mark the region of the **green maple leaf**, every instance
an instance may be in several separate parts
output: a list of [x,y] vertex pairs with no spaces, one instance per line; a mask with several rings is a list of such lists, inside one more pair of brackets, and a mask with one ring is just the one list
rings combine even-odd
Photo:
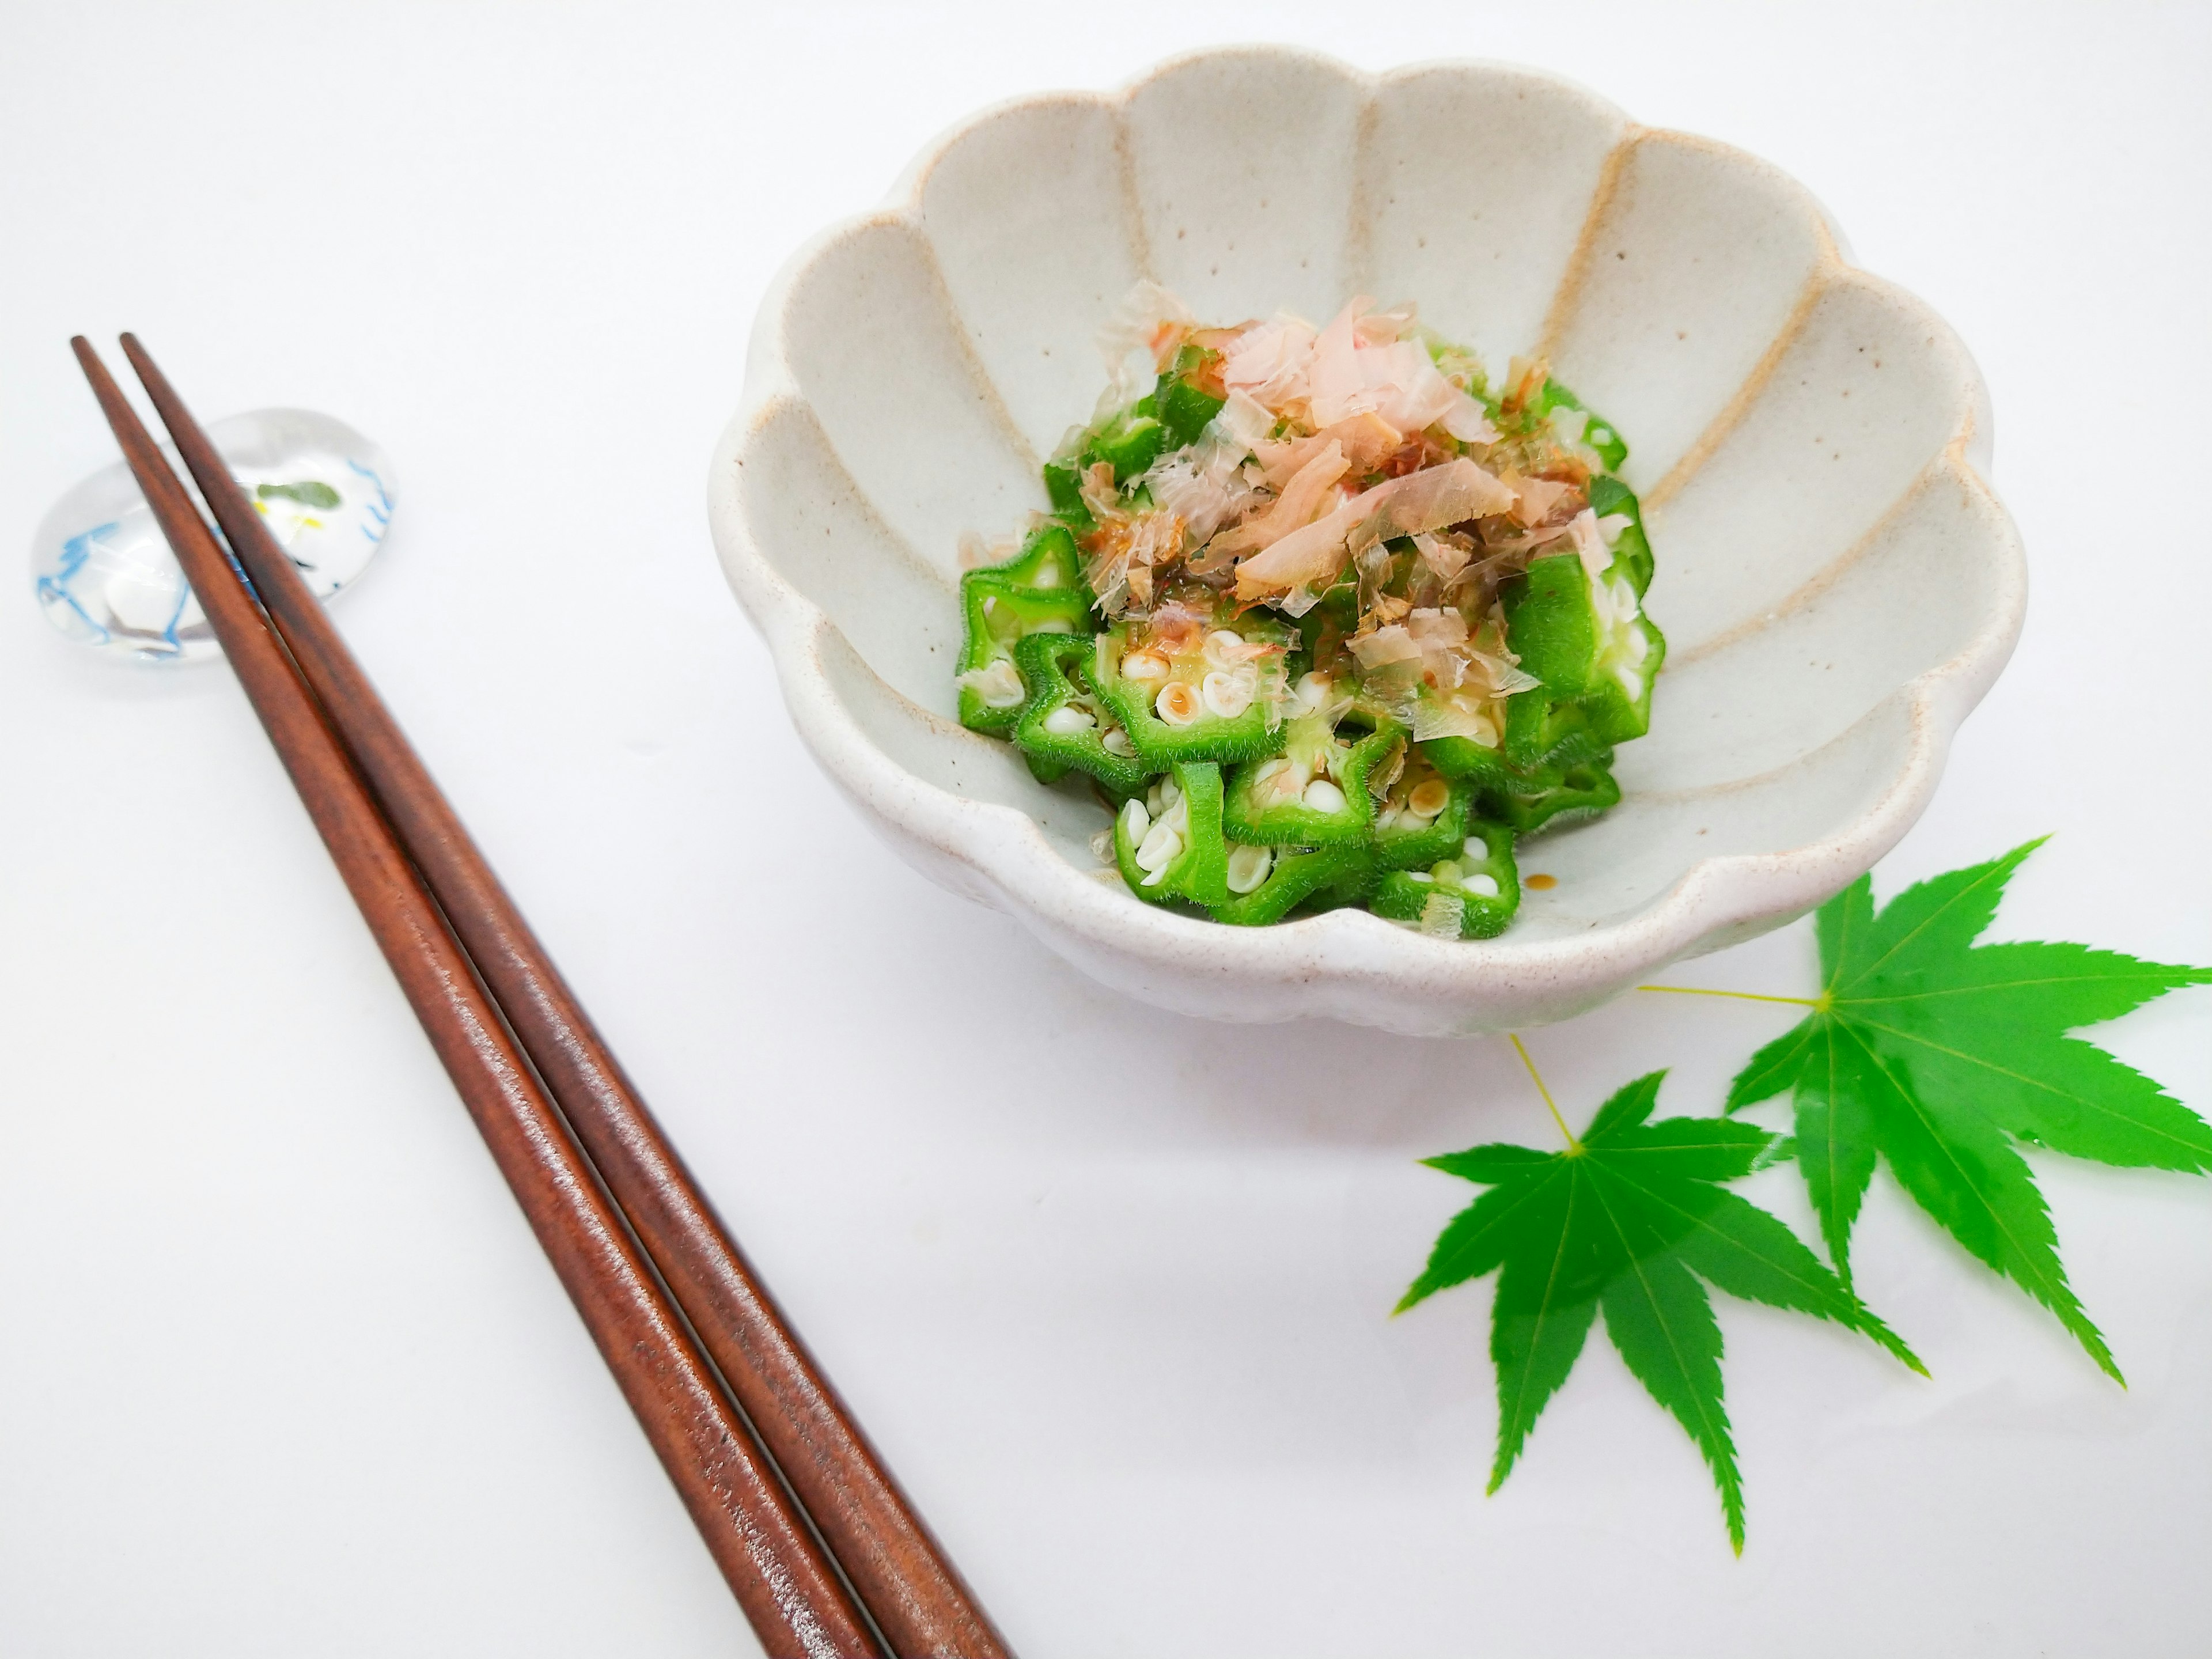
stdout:
[[2145,1077],[2068,1031],[2112,1018],[2180,986],[2212,982],[2212,969],[2160,964],[2065,943],[1972,944],[1990,922],[2008,879],[2039,839],[1995,860],[1916,884],[1875,914],[1866,876],[1818,911],[1817,933],[1826,987],[1801,1024],[1759,1051],[1731,1085],[1729,1112],[1794,1091],[1796,1150],[1832,1261],[1848,1285],[1850,1235],[1879,1157],[1912,1198],[1969,1250],[2054,1312],[2105,1371],[2121,1381],[2112,1355],[2067,1282],[2050,1215],[2017,1142],[2115,1165],[2198,1171],[2212,1169],[2212,1127]]
[[1597,1314],[1632,1374],[1690,1435],[1712,1470],[1732,1546],[1740,1555],[1744,1537],[1742,1492],[1723,1394],[1722,1339],[1705,1285],[1744,1298],[1828,1318],[1864,1332],[1917,1371],[1920,1362],[1784,1224],[1723,1186],[1784,1152],[1782,1139],[1750,1125],[1714,1118],[1649,1121],[1664,1073],[1656,1071],[1616,1092],[1564,1153],[1494,1144],[1425,1160],[1431,1166],[1491,1188],[1444,1228],[1425,1269],[1400,1302],[1401,1312],[1437,1291],[1498,1271],[1490,1339],[1499,1402],[1498,1442],[1489,1489],[1493,1494],[1507,1477],[1537,1417],[1573,1367]]

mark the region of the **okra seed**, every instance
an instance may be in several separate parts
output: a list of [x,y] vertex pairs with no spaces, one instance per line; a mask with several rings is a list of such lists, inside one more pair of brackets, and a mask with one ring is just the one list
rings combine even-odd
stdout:
[[1047,732],[1058,736],[1072,736],[1091,729],[1097,725],[1091,714],[1070,704],[1054,709],[1044,718],[1043,726]]
[[1413,882],[1425,884],[1433,883],[1434,878],[1429,872],[1415,871],[1407,872],[1407,878]]
[[1055,562],[1048,561],[1038,567],[1033,578],[1032,585],[1038,589],[1052,589],[1062,586],[1060,568]]
[[1470,836],[1465,839],[1462,844],[1462,853],[1469,860],[1478,862],[1486,861],[1490,855],[1486,842],[1480,836]]
[[1625,665],[1616,668],[1616,678],[1632,702],[1640,699],[1644,688],[1643,677],[1634,669]]
[[1017,706],[1024,701],[1028,693],[1020,675],[1011,659],[1000,657],[982,668],[970,671],[958,677],[959,684],[975,692],[985,706],[998,710]]
[[1346,805],[1346,796],[1338,787],[1326,779],[1316,778],[1307,785],[1301,797],[1303,805],[1310,810],[1318,812],[1333,814],[1343,811]]
[[1219,671],[1207,673],[1201,683],[1201,696],[1206,708],[1218,718],[1233,719],[1243,713],[1251,704],[1254,689],[1239,678]]
[[1218,629],[1208,633],[1204,641],[1204,652],[1208,660],[1218,664],[1237,661],[1244,644],[1243,637],[1231,630]]
[[1450,791],[1448,785],[1439,779],[1428,779],[1414,787],[1407,797],[1407,808],[1415,816],[1425,818],[1432,818],[1443,811],[1449,800]]
[[1263,846],[1237,845],[1230,849],[1227,859],[1227,884],[1231,893],[1246,894],[1256,890],[1267,878],[1273,860],[1273,849]]
[[1316,671],[1303,675],[1294,690],[1300,707],[1309,709],[1317,708],[1328,701],[1333,690],[1333,683],[1330,677]]
[[1431,867],[1431,874],[1437,881],[1454,884],[1461,884],[1462,873],[1460,865],[1454,861],[1447,860],[1439,862]]
[[1134,755],[1134,747],[1126,731],[1117,724],[1107,729],[1101,740],[1103,747],[1109,752],[1119,757],[1126,757]]
[[1631,629],[1627,633],[1626,641],[1626,653],[1628,661],[1632,665],[1640,665],[1648,654],[1650,648],[1649,641],[1641,629]]
[[1477,872],[1462,878],[1461,884],[1467,890],[1484,898],[1497,898],[1501,892],[1500,885],[1495,878],[1486,873]]
[[1141,649],[1127,653],[1121,659],[1119,671],[1122,678],[1147,682],[1164,679],[1169,672],[1169,664],[1164,657],[1156,652]]
[[1132,799],[1124,805],[1121,814],[1121,824],[1125,834],[1133,843],[1141,843],[1151,826],[1152,815],[1145,800]]
[[1164,819],[1154,823],[1134,854],[1133,862],[1148,874],[1147,884],[1152,884],[1163,878],[1166,871],[1184,851],[1184,838],[1173,821]]
[[1196,723],[1205,710],[1198,690],[1186,682],[1170,681],[1161,687],[1155,699],[1155,709],[1159,718],[1170,726],[1186,726]]

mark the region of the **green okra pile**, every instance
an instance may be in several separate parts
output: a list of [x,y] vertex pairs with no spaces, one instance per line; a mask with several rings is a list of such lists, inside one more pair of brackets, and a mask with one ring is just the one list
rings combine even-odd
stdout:
[[1017,744],[1041,781],[1082,776],[1116,814],[1099,843],[1137,897],[1243,926],[1350,905],[1445,938],[1489,938],[1505,928],[1518,906],[1517,838],[1601,813],[1620,799],[1610,770],[1615,745],[1644,734],[1666,644],[1642,607],[1654,566],[1636,496],[1618,475],[1626,443],[1537,362],[1517,362],[1495,390],[1474,356],[1420,329],[1409,306],[1382,313],[1358,299],[1321,331],[1290,316],[1224,328],[1202,327],[1165,291],[1141,283],[1109,334],[1116,380],[1093,423],[1073,430],[1043,470],[1050,507],[1018,542],[962,576],[961,721]]

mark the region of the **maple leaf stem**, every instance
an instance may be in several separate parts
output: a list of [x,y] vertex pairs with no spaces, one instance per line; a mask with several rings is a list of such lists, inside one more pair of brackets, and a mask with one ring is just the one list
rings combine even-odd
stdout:
[[1528,1050],[1517,1034],[1508,1032],[1509,1040],[1522,1060],[1567,1146],[1570,1154],[1578,1155],[1583,1151],[1582,1144],[1568,1126]]
[[1822,1002],[1818,999],[1747,993],[1730,990],[1662,985],[1642,985],[1636,988],[1638,991],[1680,994],[1692,994],[1812,1007],[1820,1007]]

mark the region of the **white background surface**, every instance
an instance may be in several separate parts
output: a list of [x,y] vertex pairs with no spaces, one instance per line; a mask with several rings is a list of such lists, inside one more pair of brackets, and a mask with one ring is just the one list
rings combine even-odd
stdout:
[[[1031,1659],[1532,1656],[2194,1656],[2212,1617],[2212,1188],[2037,1157],[2075,1282],[2130,1376],[2127,1393],[1879,1181],[1858,1237],[1860,1285],[1936,1371],[1920,1382],[1845,1334],[1723,1299],[1730,1403],[1750,1498],[1750,1547],[1734,1561],[1697,1457],[1597,1336],[1502,1494],[1483,1498],[1493,1427],[1484,1286],[1385,1317],[1440,1224],[1473,1194],[1417,1157],[1549,1130],[1508,1048],[1316,1026],[1208,1028],[1100,993],[1001,920],[933,890],[867,837],[805,761],[707,543],[702,476],[769,276],[808,233],[874,200],[922,142],[976,106],[1047,85],[1107,85],[1175,49],[1264,32],[1378,67],[1440,55],[1500,56],[1570,73],[1647,120],[1711,133],[1781,162],[1834,210],[1862,262],[1932,301],[1984,365],[1997,410],[1996,481],[2025,530],[2038,592],[2015,663],[1964,733],[1934,810],[1876,876],[1880,890],[2057,830],[2015,884],[1997,931],[2210,960],[2203,423],[2212,15],[2205,7],[1224,7],[66,6],[14,3],[0,32],[0,549],[20,560],[46,502],[113,452],[64,340],[137,328],[204,417],[285,403],[329,410],[387,445],[401,474],[396,538],[341,623],[757,1260],[1018,1648]],[[117,672],[48,632],[18,574],[0,604],[0,1654],[702,1656],[751,1650],[742,1623],[404,1006],[227,672]],[[1675,1067],[1662,1109],[1702,1111],[1787,1011],[1645,997],[1530,1037],[1571,1113],[1650,1066]],[[2202,1109],[2212,1102],[2207,993],[2188,993],[2099,1034]],[[1804,926],[1674,975],[1784,993],[1813,984]],[[1755,1194],[1803,1223],[1788,1170]]]

